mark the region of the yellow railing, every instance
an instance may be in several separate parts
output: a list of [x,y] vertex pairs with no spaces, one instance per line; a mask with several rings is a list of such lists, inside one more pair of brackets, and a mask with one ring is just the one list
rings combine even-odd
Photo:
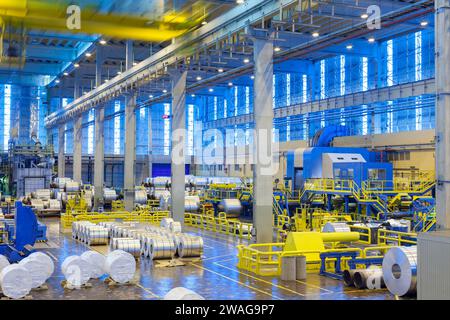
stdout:
[[224,213],[219,213],[219,216],[215,217],[212,215],[207,215],[191,213],[185,213],[185,220],[184,218],[185,225],[209,231],[233,236],[238,237],[242,239],[246,239],[250,240],[252,236],[251,233],[252,228],[252,224],[248,223],[241,222],[237,220],[231,219],[227,219]]
[[320,191],[335,192],[337,193],[342,192],[342,193],[346,192],[350,192],[353,190],[353,186],[354,182],[351,180],[328,179],[307,179],[304,185],[305,190],[316,191]]
[[428,190],[435,184],[435,180],[419,180],[397,179],[392,180],[370,180],[362,182],[362,189],[369,194],[379,194],[381,193],[386,194],[393,193],[391,194],[402,193],[422,193]]
[[371,228],[364,226],[350,226],[350,230],[353,232],[357,232],[360,234],[360,238],[359,242],[364,244],[368,244],[368,245],[372,244],[373,238],[372,240],[372,235]]
[[[246,246],[242,245],[238,245],[238,262],[237,267],[241,269],[249,271],[261,276],[279,276],[281,273],[281,258],[287,256],[300,256],[310,254],[317,254],[331,252],[357,252],[359,257],[363,257],[363,250],[359,248],[326,249],[322,251],[316,250],[292,251],[283,251],[285,243],[267,243],[265,244],[253,244]],[[320,268],[321,260],[307,262],[307,269],[316,271]],[[336,260],[331,258],[326,260],[326,263],[328,268],[332,267]],[[348,258],[343,258],[341,268],[343,269],[348,268]]]
[[394,243],[399,246],[408,245],[416,245],[417,243],[417,233],[409,233],[397,231],[383,229],[379,229],[378,232],[378,243],[379,245],[394,244]]
[[120,212],[103,213],[99,213],[93,212],[84,214],[80,214],[74,215],[66,213],[61,215],[60,221],[61,229],[70,229],[73,222],[80,221],[89,221],[95,223],[113,221],[121,220],[121,221],[159,224],[163,218],[166,218],[170,216],[170,211],[142,211],[136,212],[118,211]]

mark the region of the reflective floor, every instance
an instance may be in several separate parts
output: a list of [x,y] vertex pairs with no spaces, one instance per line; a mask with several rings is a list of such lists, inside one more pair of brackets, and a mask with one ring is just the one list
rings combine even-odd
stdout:
[[[55,273],[48,281],[48,290],[34,291],[30,294],[35,299],[160,299],[172,288],[182,286],[193,290],[207,299],[242,299],[246,300],[263,299],[391,299],[395,298],[386,290],[370,291],[344,287],[343,282],[309,273],[306,281],[283,281],[276,277],[261,277],[236,268],[237,258],[236,246],[240,240],[222,235],[186,227],[185,232],[200,234],[204,239],[204,254],[201,260],[187,262],[184,266],[169,267],[161,266],[145,258],[138,262],[139,269],[136,275],[136,284],[110,287],[100,280],[90,280],[92,287],[75,290],[64,290],[60,284],[64,278],[60,269],[62,263],[67,256],[80,254],[89,249],[86,245],[71,238],[71,234],[60,233],[58,219],[48,218],[42,221],[48,225],[48,243],[37,243],[37,250],[47,253],[54,259],[56,267]],[[106,255],[109,249],[105,246],[95,246],[91,248]]]

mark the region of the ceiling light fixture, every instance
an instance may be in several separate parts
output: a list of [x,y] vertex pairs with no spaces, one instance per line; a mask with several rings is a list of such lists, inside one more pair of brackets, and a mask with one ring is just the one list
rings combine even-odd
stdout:
[[92,53],[88,52],[87,51],[85,55],[87,56],[85,57],[91,57],[92,55]]
[[202,80],[202,77],[201,76],[197,76],[196,79],[198,81]]
[[106,45],[107,43],[107,41],[103,39],[102,39],[98,42],[102,45]]
[[346,49],[350,50],[353,49],[353,45],[351,44],[350,44],[346,46]]
[[74,66],[76,68],[80,67],[79,63],[75,63]]
[[361,19],[366,19],[370,16],[366,13],[363,13],[361,16]]
[[277,52],[281,51],[281,48],[277,46],[277,47],[274,48],[274,51]]
[[242,61],[245,63],[249,63],[251,61],[247,58],[246,58]]
[[162,90],[163,93],[167,93],[167,90],[165,89]]
[[375,42],[375,38],[372,37],[368,39],[369,44],[370,43],[374,43]]
[[422,27],[426,27],[428,25],[428,21],[421,21],[420,24]]
[[218,71],[220,73],[221,73],[225,70],[223,68],[219,68]]
[[313,32],[312,34],[313,38],[314,36],[315,38],[320,36],[319,32]]
[[68,76],[70,74],[68,72],[64,72],[63,74],[64,76]]
[[233,84],[234,83],[230,82],[229,81],[228,86],[233,86]]

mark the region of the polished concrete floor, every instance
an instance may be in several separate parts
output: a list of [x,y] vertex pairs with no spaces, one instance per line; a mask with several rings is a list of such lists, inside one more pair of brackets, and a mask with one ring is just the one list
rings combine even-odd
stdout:
[[[182,266],[172,267],[162,267],[148,259],[141,259],[138,264],[139,269],[136,275],[136,284],[131,285],[110,287],[100,280],[89,280],[93,287],[76,290],[64,290],[60,284],[64,278],[60,269],[62,263],[67,256],[80,254],[89,249],[86,245],[72,239],[69,233],[62,234],[59,229],[59,219],[47,218],[42,221],[48,225],[48,243],[37,243],[37,250],[47,253],[54,259],[56,267],[55,273],[48,281],[49,290],[34,291],[31,294],[34,299],[160,299],[174,287],[182,286],[193,290],[208,299],[241,299],[245,300],[266,299],[282,300],[287,299],[394,299],[387,290],[370,291],[344,287],[342,282],[314,274],[308,274],[307,280],[291,282],[283,281],[276,277],[262,277],[236,268],[237,258],[236,245],[240,242],[235,238],[191,228],[186,228],[185,232],[200,234],[204,239],[204,254],[201,260],[191,261]],[[109,249],[105,246],[95,246],[91,248],[105,254]]]

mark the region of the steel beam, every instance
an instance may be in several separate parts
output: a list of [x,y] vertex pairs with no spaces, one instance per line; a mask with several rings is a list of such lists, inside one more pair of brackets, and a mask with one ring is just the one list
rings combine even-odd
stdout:
[[73,147],[73,180],[80,183],[82,182],[82,117],[80,116],[74,121],[74,133],[73,138],[74,136]]
[[65,157],[64,153],[65,149],[65,125],[63,124],[58,127],[58,176],[61,177],[65,177]]

